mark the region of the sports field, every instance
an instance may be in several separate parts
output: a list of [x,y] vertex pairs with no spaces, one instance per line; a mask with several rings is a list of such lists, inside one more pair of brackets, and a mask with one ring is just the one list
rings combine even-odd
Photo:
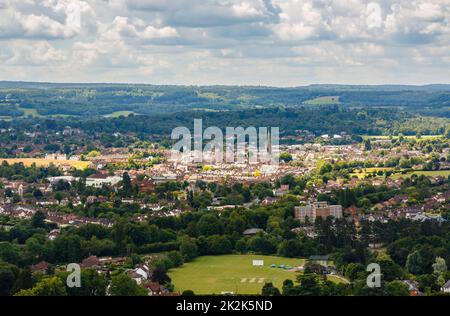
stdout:
[[[262,287],[265,282],[272,282],[281,289],[284,280],[289,279],[295,281],[298,272],[289,271],[279,268],[271,268],[272,264],[295,267],[304,265],[305,259],[299,259],[285,258],[270,256],[248,255],[224,255],[220,256],[208,256],[200,257],[191,262],[185,264],[180,268],[170,270],[169,274],[175,287],[176,291],[192,290],[197,294],[220,294],[223,292],[232,292],[235,294],[260,294]],[[253,260],[264,260],[264,266],[260,267],[253,266]]]

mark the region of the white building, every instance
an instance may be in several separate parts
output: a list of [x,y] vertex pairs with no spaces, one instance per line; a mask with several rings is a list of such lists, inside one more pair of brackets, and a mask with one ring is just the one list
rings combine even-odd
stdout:
[[111,185],[109,186],[115,185],[122,181],[122,177],[116,176],[112,176],[101,174],[97,174],[99,175],[93,175],[86,178],[86,186],[92,186],[97,188],[101,188],[104,185]]
[[449,280],[441,287],[441,291],[445,293],[450,293],[450,280]]

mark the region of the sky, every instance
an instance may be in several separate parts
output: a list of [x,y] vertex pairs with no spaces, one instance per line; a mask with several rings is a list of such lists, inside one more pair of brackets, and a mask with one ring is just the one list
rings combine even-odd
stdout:
[[248,85],[293,86],[326,83],[349,84],[413,84],[450,83],[450,0],[389,0],[375,1],[351,0],[105,0],[0,0],[0,80],[42,81],[51,82],[105,82],[197,85]]

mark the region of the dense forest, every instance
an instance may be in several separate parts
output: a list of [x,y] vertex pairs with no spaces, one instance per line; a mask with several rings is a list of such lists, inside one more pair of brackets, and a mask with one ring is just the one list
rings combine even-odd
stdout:
[[450,85],[406,86],[394,85],[372,86],[317,85],[289,88],[233,86],[176,86],[101,84],[58,84],[7,82],[0,82],[0,116],[17,117],[31,115],[69,115],[80,116],[107,115],[119,111],[130,111],[137,114],[153,115],[191,110],[237,110],[278,107],[283,106],[290,107],[338,104],[351,108],[383,107],[398,108],[429,115],[450,117]]
[[98,117],[82,118],[78,117],[50,118],[23,118],[10,121],[6,120],[0,121],[0,128],[5,129],[12,128],[19,130],[33,131],[37,128],[49,131],[60,131],[68,126],[90,132],[107,133],[126,133],[130,132],[145,136],[152,135],[167,139],[175,127],[185,126],[193,130],[194,119],[203,119],[203,127],[216,126],[222,129],[240,126],[247,127],[251,126],[260,127],[280,127],[280,136],[296,135],[298,130],[309,130],[317,135],[326,134],[338,134],[344,132],[350,135],[396,135],[400,133],[407,135],[414,135],[418,133],[425,135],[443,134],[449,128],[450,120],[443,118],[421,116],[394,109],[350,109],[337,105],[329,106],[286,108],[251,109],[236,111],[225,111],[209,112],[194,110],[170,114],[150,115],[134,115],[114,117]]

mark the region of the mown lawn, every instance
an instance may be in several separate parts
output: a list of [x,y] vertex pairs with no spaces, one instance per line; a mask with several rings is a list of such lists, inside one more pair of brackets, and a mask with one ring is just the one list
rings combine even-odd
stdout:
[[[288,265],[294,267],[304,265],[305,260],[270,256],[248,255],[223,255],[221,256],[206,256],[197,258],[192,262],[186,263],[182,267],[170,270],[169,274],[175,287],[176,291],[192,290],[197,294],[220,294],[223,292],[233,292],[236,294],[260,294],[262,287],[265,282],[272,282],[281,289],[283,281],[287,279],[295,280],[298,273],[277,268],[271,268],[271,264],[282,265]],[[264,267],[254,267],[252,264],[253,260],[264,260]]]

